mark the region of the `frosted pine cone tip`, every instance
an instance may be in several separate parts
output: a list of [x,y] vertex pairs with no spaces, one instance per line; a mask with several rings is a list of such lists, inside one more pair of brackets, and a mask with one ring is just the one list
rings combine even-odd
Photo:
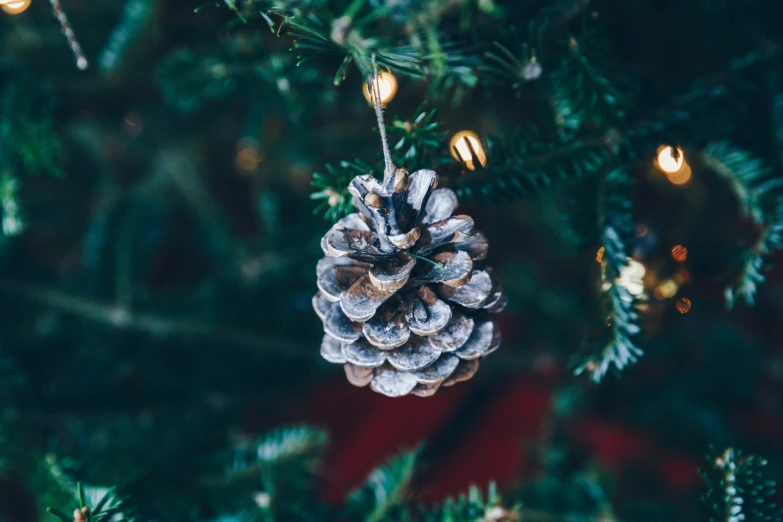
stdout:
[[431,396],[442,386],[448,386],[471,378],[478,369],[479,361],[500,346],[500,332],[491,314],[501,311],[506,303],[505,293],[489,268],[480,267],[489,250],[486,238],[474,229],[474,221],[467,215],[452,215],[457,206],[457,196],[448,188],[436,188],[438,179],[434,170],[420,170],[409,175],[405,169],[398,169],[383,184],[370,175],[356,176],[349,185],[357,211],[339,220],[321,240],[324,256],[317,265],[318,292],[313,299],[314,309],[323,322],[325,333],[320,354],[329,362],[344,365],[347,380],[357,386],[370,386],[374,391],[393,397],[406,395]]

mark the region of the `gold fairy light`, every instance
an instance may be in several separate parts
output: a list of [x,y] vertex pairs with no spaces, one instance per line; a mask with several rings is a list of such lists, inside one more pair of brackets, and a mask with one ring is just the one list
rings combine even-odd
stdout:
[[671,173],[666,173],[667,178],[672,184],[680,186],[688,184],[692,176],[692,172],[690,167],[686,162],[678,171]]
[[673,297],[677,292],[679,290],[679,286],[678,282],[672,279],[668,279],[663,281],[658,285],[655,288],[653,292],[654,295],[657,300],[662,300]]
[[676,154],[671,146],[660,146],[657,151],[657,165],[664,173],[674,173],[681,169],[685,163],[682,149],[678,147]]
[[596,254],[596,262],[601,263],[603,260],[605,249],[602,245],[597,251]]
[[677,147],[676,151],[671,146],[663,145],[658,148],[655,163],[658,168],[664,173],[672,184],[680,186],[685,185],[690,181],[692,174],[691,168],[685,160],[684,154],[681,148]]
[[9,14],[14,15],[19,14],[25,11],[31,5],[31,0],[0,0],[0,8],[5,12]]
[[235,165],[238,171],[247,173],[255,170],[261,162],[263,158],[257,141],[251,138],[244,138],[239,141],[237,148],[237,155],[235,161]]
[[[380,101],[383,106],[393,99],[396,94],[398,87],[398,83],[395,77],[391,73],[384,71],[378,73],[377,77],[372,79],[372,88],[380,93]],[[373,97],[370,91],[370,87],[369,82],[365,81],[363,88],[363,93],[366,100],[370,103],[372,103]]]
[[464,130],[456,133],[450,140],[450,151],[453,158],[462,163],[470,170],[475,170],[476,166],[474,162],[477,159],[482,167],[486,165],[486,155],[477,134],[474,131]]
[[678,300],[675,306],[676,309],[679,313],[684,314],[688,313],[690,311],[692,304],[689,299],[683,297]]
[[688,251],[686,247],[678,244],[674,246],[671,250],[671,255],[674,260],[679,262],[683,262],[687,259],[688,255]]

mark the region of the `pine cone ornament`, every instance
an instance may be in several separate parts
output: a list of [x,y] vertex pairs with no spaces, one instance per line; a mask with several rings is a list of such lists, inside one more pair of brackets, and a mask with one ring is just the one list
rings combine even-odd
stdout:
[[321,355],[331,363],[343,364],[348,380],[356,386],[370,386],[374,391],[393,397],[411,394],[426,397],[434,394],[440,386],[448,386],[471,378],[478,369],[479,361],[500,346],[500,332],[491,315],[505,307],[506,295],[489,268],[480,268],[488,250],[487,238],[474,230],[474,221],[466,215],[452,215],[457,205],[456,195],[448,188],[437,188],[438,177],[433,170],[420,170],[409,175],[405,169],[397,169],[382,183],[370,175],[355,176],[349,187],[357,211],[338,221],[321,240],[324,256],[317,265],[318,292],[313,299],[314,309],[322,320],[326,334],[321,344]]

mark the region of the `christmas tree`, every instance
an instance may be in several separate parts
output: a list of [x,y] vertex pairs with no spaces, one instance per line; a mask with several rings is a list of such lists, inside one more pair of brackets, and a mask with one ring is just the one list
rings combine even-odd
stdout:
[[121,2],[0,0],[0,401],[0,521],[371,521],[428,522],[781,520],[775,483],[783,474],[780,255],[783,238],[783,4],[774,0],[615,1],[604,0],[132,0]]

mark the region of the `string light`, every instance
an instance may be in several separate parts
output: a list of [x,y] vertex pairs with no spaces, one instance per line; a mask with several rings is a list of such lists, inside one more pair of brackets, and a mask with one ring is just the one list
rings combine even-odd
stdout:
[[672,297],[676,294],[679,289],[679,285],[678,282],[672,279],[668,279],[663,281],[654,289],[653,293],[656,299],[663,300]]
[[475,170],[476,166],[474,162],[477,159],[482,167],[486,165],[486,155],[477,134],[474,131],[464,130],[456,133],[450,140],[450,150],[452,157],[456,160],[461,162],[470,170]]
[[686,247],[678,244],[674,246],[671,250],[671,255],[674,260],[679,262],[683,262],[687,259],[688,251]]
[[688,313],[690,310],[692,305],[689,299],[683,297],[678,300],[675,306],[676,309],[679,313],[684,314]]
[[681,169],[675,172],[666,174],[668,179],[672,184],[680,186],[685,185],[690,181],[692,173],[690,166],[686,162]]
[[666,173],[673,173],[679,170],[684,164],[684,155],[682,149],[678,147],[676,157],[675,156],[673,148],[670,146],[662,146],[658,148],[657,155],[657,164],[660,169]]
[[31,3],[31,0],[0,0],[0,8],[5,12],[9,14],[14,15],[19,14],[27,10]]
[[255,170],[261,162],[263,158],[257,141],[251,138],[244,138],[239,141],[237,148],[237,155],[235,161],[235,165],[238,171],[243,172],[251,172]]
[[87,69],[89,62],[84,54],[80,45],[60,4],[59,0],[50,0],[53,10],[55,16],[58,20],[61,26],[63,32],[75,58],[77,67],[81,70]]
[[373,98],[369,88],[372,87],[375,91],[377,83],[377,89],[380,93],[381,104],[384,105],[393,99],[396,94],[398,87],[398,83],[396,79],[391,73],[384,71],[378,73],[377,77],[373,78],[371,87],[368,82],[364,81],[363,92],[364,96],[368,103],[372,103]]
[[687,269],[683,268],[681,268],[676,271],[675,278],[676,279],[678,283],[682,284],[689,281],[691,276],[690,277],[690,273]]
[[684,154],[681,148],[677,147],[676,154],[672,146],[659,146],[657,152],[656,165],[667,177],[672,184],[680,186],[686,184],[690,181],[692,173],[691,168],[685,160]]
[[605,249],[602,245],[597,251],[596,256],[596,262],[600,263],[603,261],[603,257]]
[[648,233],[648,227],[642,224],[639,224],[634,227],[634,233],[637,238],[641,238],[645,237]]

